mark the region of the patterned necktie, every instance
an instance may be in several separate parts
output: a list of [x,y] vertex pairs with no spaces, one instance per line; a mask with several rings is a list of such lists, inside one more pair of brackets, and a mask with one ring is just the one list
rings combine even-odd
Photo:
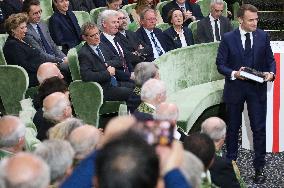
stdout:
[[220,41],[220,37],[218,23],[218,19],[213,20],[215,21],[215,36],[217,41]]
[[159,56],[161,56],[163,53],[162,49],[160,47],[155,39],[154,34],[155,33],[151,32],[151,40],[152,40],[157,51]]
[[51,55],[53,55],[54,54],[51,48],[46,40],[40,27],[37,23],[36,26],[39,34],[44,48],[46,52],[47,53]]
[[98,55],[101,59],[101,61],[102,59],[104,63],[105,61],[104,57],[99,47],[98,45],[96,49]]
[[250,52],[251,50],[251,44],[250,33],[246,33],[245,36],[246,37],[245,44],[245,52],[246,54]]
[[120,58],[122,61],[123,66],[124,70],[124,72],[129,72],[127,64],[122,51],[121,50],[120,46],[117,40],[114,38],[114,42],[119,53]]

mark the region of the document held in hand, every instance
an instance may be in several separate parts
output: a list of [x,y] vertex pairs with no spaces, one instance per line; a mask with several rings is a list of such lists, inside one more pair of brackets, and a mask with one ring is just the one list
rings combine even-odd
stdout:
[[264,73],[248,67],[246,67],[240,72],[240,76],[241,76],[250,80],[255,81],[261,83],[265,82],[264,81],[265,76]]

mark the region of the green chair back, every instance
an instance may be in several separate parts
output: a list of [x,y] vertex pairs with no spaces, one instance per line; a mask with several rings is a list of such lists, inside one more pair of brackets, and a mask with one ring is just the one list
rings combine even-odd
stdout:
[[190,23],[188,27],[190,28],[188,29],[191,29],[193,36],[194,41],[196,41],[197,37],[197,24],[199,20],[195,21],[194,21]]
[[5,111],[6,114],[13,114],[18,115],[21,109],[20,101],[25,98],[25,93],[28,87],[29,82],[29,78],[27,73],[24,68],[21,67],[16,65],[1,65],[0,68],[0,95]]
[[79,63],[78,56],[76,48],[73,48],[68,51],[67,56],[69,64],[69,68],[71,73],[71,76],[73,81],[77,80],[81,80],[80,69]]
[[240,6],[239,2],[235,2],[233,5],[233,12],[234,20],[237,20],[237,13],[240,8]]
[[163,2],[159,2],[156,7],[156,8],[160,13],[162,16],[162,10],[163,6],[164,6],[170,2],[172,1],[161,1]]
[[90,17],[92,22],[97,23],[97,21],[99,13],[107,9],[107,7],[97,7],[99,8],[92,9],[90,12]]
[[134,21],[135,22],[131,22],[128,26],[128,30],[135,32],[139,27],[139,25]]
[[176,49],[166,53],[158,58],[154,61],[159,67],[160,76],[162,80],[166,81],[167,89],[167,95],[171,96],[170,95],[182,89],[192,86],[209,82],[219,80],[225,78],[220,74],[218,72],[215,64],[219,43],[217,42],[215,43],[210,43],[194,45],[188,47]]
[[123,6],[122,9],[124,9],[129,15],[131,12],[135,7],[137,3],[131,3],[133,4],[128,4]]
[[239,26],[239,21],[237,20],[232,20],[231,22],[233,29],[237,29]]
[[41,8],[42,8],[42,12],[41,19],[45,19],[51,16],[53,13],[54,12],[52,6],[52,0],[40,0]]
[[101,87],[98,83],[94,82],[84,82],[80,80],[76,80],[70,84],[69,89],[72,103],[76,116],[84,121],[85,123],[94,125],[98,127],[99,125],[99,112],[100,108],[103,103],[103,91]]
[[170,27],[171,26],[167,23],[159,23],[161,24],[157,24],[156,27],[162,30],[163,31],[164,31]]
[[[210,6],[211,0],[201,0],[196,3],[200,6],[200,8],[202,13],[204,17],[209,15],[210,11]],[[227,4],[224,0],[224,10],[222,15],[226,17],[227,17]]]
[[73,11],[73,12],[75,15],[78,21],[79,26],[81,27],[84,23],[89,22],[91,21],[90,14],[88,12],[84,11]]
[[0,65],[5,65],[7,64],[4,56],[3,49],[3,48],[8,36],[8,34],[0,34]]

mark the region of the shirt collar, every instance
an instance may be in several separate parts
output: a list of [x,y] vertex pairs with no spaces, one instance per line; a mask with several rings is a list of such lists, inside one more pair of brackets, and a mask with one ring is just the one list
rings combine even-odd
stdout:
[[242,29],[240,25],[239,27],[240,35],[243,36],[245,36],[246,33],[250,33],[250,37],[252,34],[252,32],[247,32]]
[[179,4],[176,2],[177,5],[181,8],[182,7],[186,8],[185,3],[181,4]]
[[151,30],[151,31],[145,28],[143,28],[147,34],[149,34],[153,32],[153,30]]
[[[211,22],[214,21],[215,21],[215,19],[211,14],[210,12],[209,17],[209,18]],[[218,20],[219,20],[219,19],[218,18]]]
[[104,35],[108,40],[113,41],[115,37],[115,35],[110,35],[104,32],[103,33]]

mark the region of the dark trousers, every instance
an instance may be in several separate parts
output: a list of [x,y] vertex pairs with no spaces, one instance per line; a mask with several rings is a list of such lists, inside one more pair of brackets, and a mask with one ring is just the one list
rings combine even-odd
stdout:
[[237,160],[238,144],[238,140],[239,132],[242,122],[242,114],[244,106],[244,102],[248,103],[247,104],[248,115],[249,115],[251,129],[253,133],[253,142],[254,150],[255,154],[253,164],[255,169],[263,168],[265,164],[266,142],[266,106],[267,108],[266,100],[261,101],[257,95],[257,92],[254,92],[250,89],[256,89],[251,87],[243,88],[243,94],[244,100],[240,103],[234,104],[230,103],[226,103],[227,127],[226,143],[227,151],[227,159],[232,160]]
[[127,101],[127,100],[131,93],[133,89],[132,89],[125,87],[118,87],[110,86],[106,88],[103,88],[104,96],[104,100],[109,101]]

